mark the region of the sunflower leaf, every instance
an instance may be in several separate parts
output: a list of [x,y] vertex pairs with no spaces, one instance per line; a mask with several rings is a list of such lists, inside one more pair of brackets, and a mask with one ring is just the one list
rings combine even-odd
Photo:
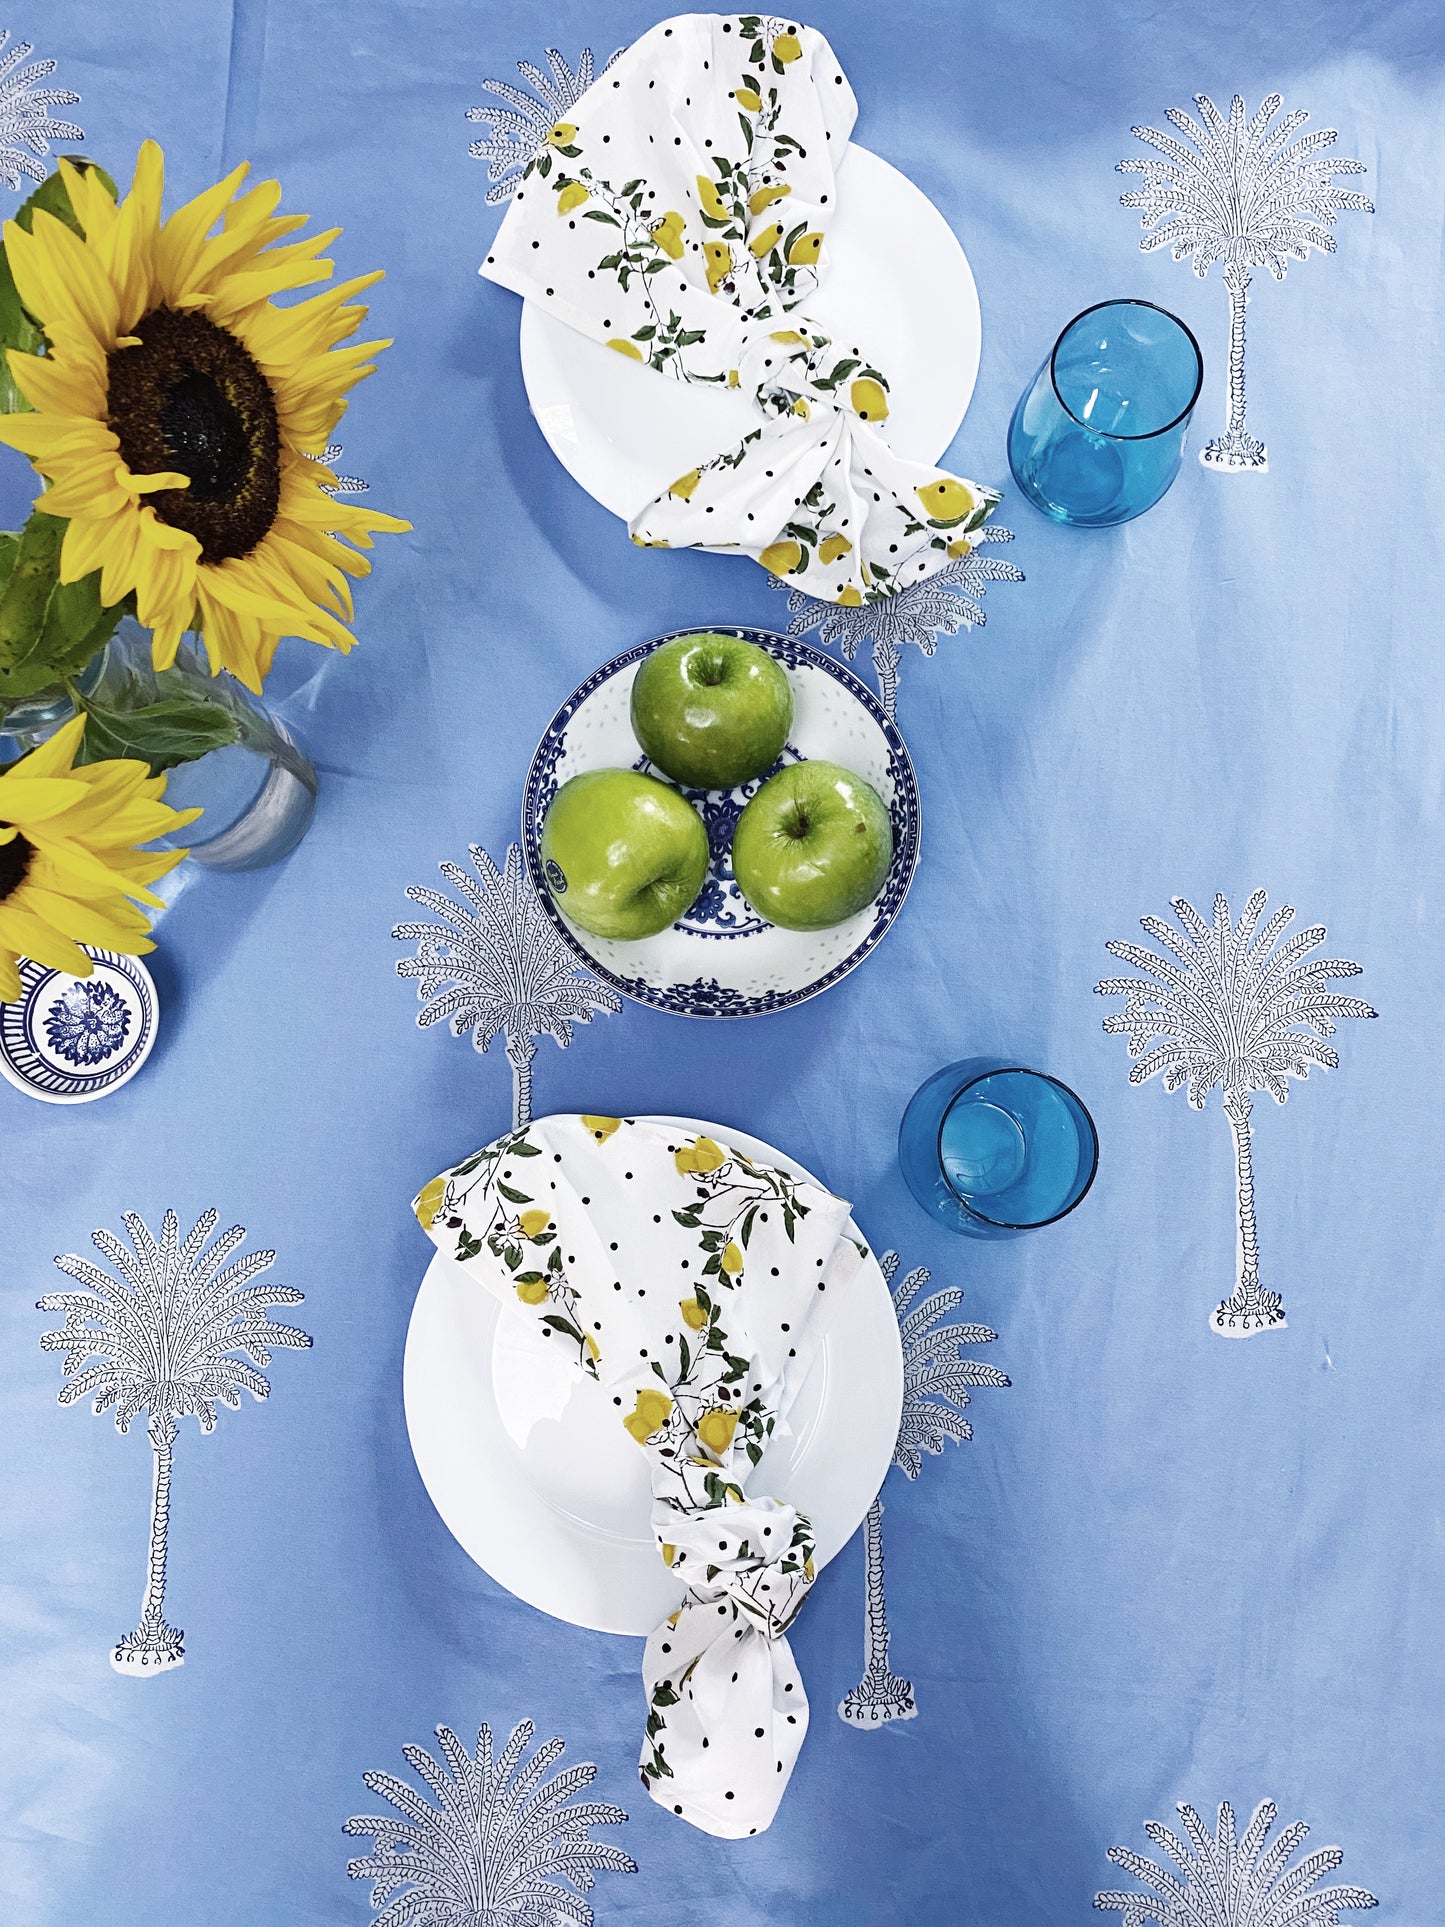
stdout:
[[147,762],[153,775],[239,741],[238,721],[220,704],[204,697],[172,697],[128,711],[115,710],[84,697],[80,698],[87,720],[80,761],[92,762],[110,758],[133,758]]
[[134,610],[132,596],[108,607],[102,603],[99,590],[101,576],[98,570],[72,583],[56,582],[47,603],[36,656],[45,659],[59,680],[78,674],[112,636],[122,615]]
[[64,519],[34,510],[19,535],[14,559],[0,604],[0,669],[12,669],[28,661],[38,651],[50,596],[58,582],[61,547],[67,525]]

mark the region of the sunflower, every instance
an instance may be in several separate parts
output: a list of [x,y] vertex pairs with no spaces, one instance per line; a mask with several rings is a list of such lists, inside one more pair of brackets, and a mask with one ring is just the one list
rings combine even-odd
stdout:
[[91,975],[92,961],[78,945],[85,943],[136,956],[152,950],[148,920],[127,898],[159,907],[162,901],[146,887],[174,868],[186,854],[185,850],[145,851],[136,847],[194,821],[200,810],[176,811],[161,801],[166,777],[151,777],[145,762],[114,759],[73,767],[86,725],[82,714],[0,775],[0,1002],[18,999],[22,986],[16,965],[19,955],[81,977]]
[[46,211],[35,211],[32,232],[6,221],[3,244],[21,299],[47,336],[44,357],[11,351],[13,378],[34,411],[0,419],[0,440],[25,453],[49,484],[37,506],[68,521],[60,565],[63,582],[101,570],[101,599],[111,605],[134,591],[139,620],[153,631],[156,668],[169,667],[185,630],[203,633],[214,673],[224,667],[257,691],[282,634],[349,650],[352,607],[347,575],[366,575],[370,563],[336,535],[369,549],[373,531],[405,531],[409,523],[334,499],[324,491],[338,479],[319,462],[354,385],[374,370],[367,358],[388,341],[341,346],[368,312],[348,299],[382,278],[378,270],[284,307],[269,297],[330,278],[332,263],[316,257],[340,230],[276,246],[308,217],[276,214],[280,185],[267,181],[240,193],[246,164],[162,221],[163,153],[149,140],[140,149],[130,194],[117,205],[98,174],[61,160],[59,167],[81,234]]

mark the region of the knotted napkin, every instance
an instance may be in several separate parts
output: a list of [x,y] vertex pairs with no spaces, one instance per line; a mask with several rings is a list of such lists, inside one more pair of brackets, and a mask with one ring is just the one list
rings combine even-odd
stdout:
[[[793,311],[806,304],[827,264],[827,225],[838,200],[835,174],[856,116],[856,99],[826,39],[813,29],[762,16],[689,15],[663,22],[646,33],[583,94],[530,164],[481,272],[609,347],[673,380],[736,387],[753,398],[760,420],[741,442],[674,480],[630,524],[635,543],[741,550],[820,599],[850,605],[880,599],[939,570],[970,549],[969,537],[1001,499],[995,491],[896,456],[886,441],[889,383],[885,372]],[[878,273],[896,273],[880,234]]]
[[725,1143],[653,1120],[557,1115],[510,1133],[427,1184],[413,1206],[433,1242],[509,1305],[535,1320],[576,1369],[596,1379],[622,1425],[647,1455],[653,1492],[652,1523],[663,1558],[686,1588],[682,1605],[647,1640],[642,1666],[648,1708],[639,1774],[655,1801],[709,1833],[731,1839],[763,1831],[775,1814],[808,1726],[807,1698],[785,1635],[814,1579],[813,1540],[809,1520],[781,1499],[747,1493],[747,1480],[813,1361],[828,1318],[852,1285],[866,1252],[846,1234],[849,1204]]

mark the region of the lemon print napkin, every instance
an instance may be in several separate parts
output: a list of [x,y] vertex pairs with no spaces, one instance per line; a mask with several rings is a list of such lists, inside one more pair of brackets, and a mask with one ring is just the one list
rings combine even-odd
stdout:
[[[771,17],[692,14],[662,22],[644,35],[582,95],[529,166],[481,272],[665,379],[739,389],[755,403],[758,423],[739,442],[677,478],[659,478],[659,494],[629,525],[639,545],[739,549],[818,598],[848,605],[880,599],[931,574],[968,551],[971,535],[1001,499],[995,491],[896,456],[888,444],[889,380],[859,349],[835,341],[805,317],[807,304],[827,266],[827,230],[839,197],[835,174],[856,116],[856,99],[825,37],[809,27]],[[887,237],[879,235],[878,273],[891,275]]]
[[520,1315],[534,1320],[577,1370],[597,1380],[620,1424],[648,1457],[658,1551],[685,1589],[681,1606],[648,1638],[642,1663],[647,1711],[640,1776],[657,1803],[709,1833],[734,1839],[763,1831],[775,1814],[808,1727],[807,1698],[785,1634],[815,1577],[812,1526],[785,1498],[750,1492],[749,1479],[812,1363],[827,1325],[855,1283],[866,1251],[848,1236],[849,1204],[714,1137],[690,1135],[659,1120],[557,1115],[508,1134],[425,1185],[412,1207],[435,1243]]

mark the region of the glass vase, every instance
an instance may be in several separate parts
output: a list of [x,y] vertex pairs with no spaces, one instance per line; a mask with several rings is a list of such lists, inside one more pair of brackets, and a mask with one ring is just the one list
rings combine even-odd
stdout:
[[[177,761],[167,768],[166,801],[177,808],[202,807],[203,815],[183,836],[193,862],[222,872],[259,868],[283,858],[300,842],[314,814],[317,786],[315,768],[285,724],[229,674],[211,677],[202,646],[184,638],[172,668],[154,670],[150,633],[128,617],[78,681],[79,694],[97,722],[96,737],[111,754],[143,753],[143,744],[156,741],[157,711],[183,729],[199,720],[228,741],[198,756]],[[0,717],[0,746],[10,737],[18,754],[37,746],[73,716],[76,708],[67,691],[51,691],[14,706]],[[135,717],[136,747],[128,739],[128,721]]]

